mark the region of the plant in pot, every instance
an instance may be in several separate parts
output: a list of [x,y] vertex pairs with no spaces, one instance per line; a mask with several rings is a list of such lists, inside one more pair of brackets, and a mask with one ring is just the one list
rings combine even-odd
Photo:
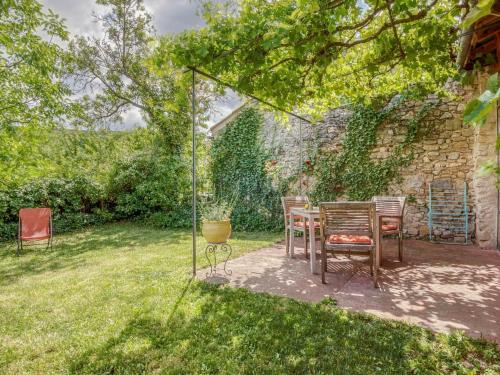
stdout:
[[202,233],[207,242],[214,243],[222,243],[227,241],[231,234],[231,224],[230,219],[233,208],[229,203],[221,201],[215,201],[211,202],[207,202],[200,205],[200,211],[202,222]]

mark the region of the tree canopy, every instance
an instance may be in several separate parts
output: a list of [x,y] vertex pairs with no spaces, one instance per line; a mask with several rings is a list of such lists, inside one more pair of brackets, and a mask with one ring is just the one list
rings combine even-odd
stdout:
[[162,147],[166,147],[169,151],[179,151],[186,142],[190,125],[188,78],[179,71],[165,67],[161,74],[155,74],[149,69],[147,61],[152,52],[152,43],[155,38],[151,17],[146,11],[142,0],[100,0],[96,2],[106,8],[106,14],[95,17],[102,30],[102,37],[78,36],[71,41],[70,49],[74,58],[74,76],[77,88],[85,93],[82,102],[88,116],[85,120],[93,125],[102,123],[107,124],[120,121],[122,115],[132,108],[139,109],[147,125],[163,134]]
[[[363,0],[280,0],[276,1],[258,0],[243,0],[223,4],[206,2],[204,16],[207,26],[200,30],[185,32],[177,38],[174,59],[180,65],[197,67],[234,84],[238,89],[272,101],[276,105],[288,109],[298,105],[315,111],[350,101],[365,101],[387,96],[413,88],[420,92],[441,92],[444,81],[458,72],[453,61],[459,34],[458,21],[462,5],[454,0]],[[164,40],[163,48],[172,49],[172,41]]]
[[20,174],[28,174],[37,168],[42,168],[43,163],[34,156],[47,140],[47,132],[66,120],[72,107],[69,97],[70,91],[63,81],[67,56],[62,48],[56,43],[67,40],[67,33],[61,19],[51,11],[44,12],[40,3],[33,0],[8,0],[0,2],[0,186],[13,180]]
[[34,0],[7,0],[0,2],[0,130],[19,125],[30,126],[52,126],[62,117],[66,114],[68,89],[63,83],[65,54],[56,41],[63,41],[67,39],[67,33],[61,19],[52,11],[44,12],[40,3]]

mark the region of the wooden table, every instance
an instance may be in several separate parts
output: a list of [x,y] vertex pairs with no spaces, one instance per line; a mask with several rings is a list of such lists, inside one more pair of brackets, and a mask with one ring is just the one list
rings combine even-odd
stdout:
[[[310,269],[313,274],[317,273],[316,268],[316,243],[315,228],[314,223],[315,219],[319,219],[320,215],[319,208],[315,207],[308,209],[295,207],[290,209],[290,240],[289,245],[290,247],[289,256],[292,257],[294,256],[294,229],[295,217],[299,216],[306,219],[308,223],[309,236],[310,244]],[[305,227],[304,230],[308,230]],[[306,235],[305,231],[303,235]]]
[[[314,222],[315,220],[320,218],[319,208],[315,207],[308,209],[295,207],[290,209],[290,249],[289,256],[294,257],[294,229],[295,217],[299,216],[304,218],[308,221],[308,225],[310,245],[310,270],[312,274],[316,274],[316,242]],[[381,263],[380,244],[382,237],[379,230],[381,227],[382,217],[387,217],[380,213],[376,213],[375,228],[375,239],[376,243],[374,267],[374,272],[378,273],[378,269]]]

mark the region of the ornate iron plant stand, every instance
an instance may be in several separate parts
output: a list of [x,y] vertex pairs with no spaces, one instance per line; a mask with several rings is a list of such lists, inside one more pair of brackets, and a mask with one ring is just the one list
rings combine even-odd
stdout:
[[[205,255],[209,263],[210,267],[210,272],[207,272],[207,276],[217,275],[217,255],[222,256],[223,262],[223,270],[226,275],[231,275],[232,271],[226,268],[228,261],[232,253],[232,247],[226,242],[222,243],[209,243],[205,249]],[[213,258],[213,263],[211,259],[211,258]]]

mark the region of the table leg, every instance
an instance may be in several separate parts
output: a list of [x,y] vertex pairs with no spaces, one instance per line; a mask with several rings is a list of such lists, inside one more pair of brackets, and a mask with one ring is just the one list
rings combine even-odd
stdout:
[[316,242],[315,235],[314,218],[310,217],[309,218],[309,227],[310,249],[310,261],[311,273],[313,274],[317,273],[316,270]]
[[375,263],[376,267],[377,271],[380,266],[381,262],[381,239],[380,230],[382,221],[382,217],[377,215],[376,220],[376,225],[375,229],[376,237],[376,242]]
[[289,231],[290,240],[289,241],[289,249],[290,249],[289,253],[289,257],[292,258],[294,257],[294,239],[295,235],[294,228],[294,219],[293,215],[290,215],[290,219],[289,226],[290,230]]

